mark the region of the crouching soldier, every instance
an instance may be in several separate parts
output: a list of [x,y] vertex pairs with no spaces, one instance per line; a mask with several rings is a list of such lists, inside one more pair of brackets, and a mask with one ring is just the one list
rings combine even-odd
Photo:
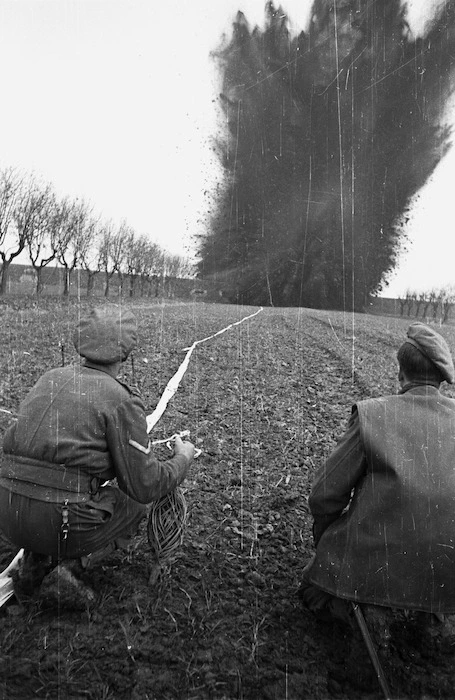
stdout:
[[[57,591],[74,589],[74,596],[93,597],[93,591],[84,591],[75,574],[90,562],[98,560],[136,533],[140,522],[146,513],[146,505],[173,490],[185,477],[194,455],[194,445],[176,438],[173,457],[160,463],[153,454],[147,432],[144,406],[138,393],[116,378],[120,367],[137,343],[136,319],[132,313],[117,306],[107,306],[95,309],[81,320],[74,334],[76,351],[84,358],[81,363],[50,370],[41,377],[20,405],[18,418],[5,434],[0,472],[0,528],[13,543],[25,550],[22,573],[17,584],[22,593],[46,577],[42,587],[51,579]],[[105,483],[117,478],[118,487]]]
[[360,401],[354,406],[347,430],[317,475],[309,499],[310,508],[314,519],[313,530],[316,554],[305,570],[299,596],[314,613],[348,618],[353,602],[361,603],[377,644],[387,647],[393,615],[391,609],[421,611],[416,616],[455,632],[452,624],[455,605],[455,401],[438,392],[442,382],[454,383],[454,367],[448,346],[443,338],[430,327],[418,322],[409,325],[406,339],[397,352],[400,390],[398,395]]

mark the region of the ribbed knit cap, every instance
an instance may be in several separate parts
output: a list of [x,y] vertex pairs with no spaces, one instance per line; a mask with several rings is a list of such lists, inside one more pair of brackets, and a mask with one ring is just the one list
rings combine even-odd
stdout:
[[88,315],[81,318],[73,336],[74,345],[78,353],[89,361],[99,364],[112,364],[116,362],[125,360],[137,343],[137,322],[133,313],[119,306],[111,305],[94,309]]

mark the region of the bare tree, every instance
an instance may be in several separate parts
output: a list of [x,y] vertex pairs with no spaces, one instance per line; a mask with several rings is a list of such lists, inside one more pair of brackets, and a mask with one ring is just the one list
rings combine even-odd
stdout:
[[126,262],[126,266],[129,279],[129,297],[134,296],[136,287],[136,280],[140,282],[140,295],[144,296],[146,282],[150,282],[150,275],[158,258],[161,258],[161,249],[144,235],[137,237],[132,231],[130,237],[127,243]]
[[415,295],[415,317],[417,318],[419,315],[420,308],[421,308],[425,301],[425,292],[421,292]]
[[71,276],[75,268],[79,265],[81,260],[91,243],[91,230],[92,206],[83,199],[70,200],[68,197],[60,201],[59,215],[59,225],[54,228],[54,242],[57,259],[64,269],[64,281],[63,296],[69,296]]
[[127,224],[126,220],[122,220],[119,227],[116,238],[118,259],[117,262],[117,271],[119,282],[119,293],[123,295],[123,290],[126,276],[129,281],[129,295],[133,297],[134,289],[134,281],[137,270],[137,266],[138,262],[136,244],[137,237],[133,228]]
[[126,272],[126,264],[128,243],[134,233],[132,229],[125,220],[122,220],[119,225],[112,240],[111,252],[110,252],[113,270],[117,273],[119,282],[119,295],[123,294],[124,279]]
[[178,278],[188,278],[194,276],[194,265],[189,258],[176,254],[172,254],[166,253],[164,257],[164,271],[166,276]]
[[448,322],[451,310],[455,302],[455,290],[453,286],[447,286],[442,289],[440,294],[441,310],[442,315],[441,320],[442,323],[446,323]]
[[99,217],[89,216],[86,223],[88,241],[88,245],[81,251],[80,258],[80,263],[81,267],[86,273],[87,282],[86,291],[88,298],[92,295],[95,283],[95,279],[102,269],[102,259],[100,255],[99,240],[100,242],[100,234],[102,230],[102,225]]
[[448,285],[438,290],[434,288],[432,290],[416,294],[417,315],[420,307],[423,303],[423,318],[427,318],[427,313],[430,308],[432,309],[432,320],[436,323],[439,311],[439,318],[441,323],[447,323],[450,315],[451,310],[455,302],[455,286]]
[[189,259],[177,254],[164,253],[163,264],[163,277],[168,296],[171,297],[175,295],[175,280],[179,278],[186,278],[191,276],[192,270],[192,265]]
[[141,240],[143,258],[140,276],[141,295],[144,296],[146,293],[146,288],[149,296],[158,296],[159,290],[160,280],[162,276],[163,260],[164,255],[161,247],[144,236]]
[[428,312],[431,304],[431,292],[427,291],[424,294],[424,307],[422,316],[425,318],[428,316]]
[[103,224],[100,233],[99,252],[100,264],[105,276],[105,289],[104,293],[105,297],[109,297],[111,279],[116,272],[119,276],[120,289],[118,293],[121,293],[123,284],[123,267],[126,254],[126,249],[128,237],[130,230],[125,221],[122,221],[117,228],[112,221],[108,221]]
[[112,243],[112,239],[114,234],[114,223],[110,220],[102,223],[99,233],[98,252],[98,257],[100,268],[103,272],[105,281],[104,290],[104,296],[108,298],[110,290],[110,281],[115,271],[112,267],[111,262],[110,251]]
[[[139,282],[140,295],[144,297],[145,289],[145,283],[148,278],[147,257],[147,249],[149,242],[145,235],[141,235],[135,240],[136,262],[136,278]],[[130,294],[133,295],[135,290],[131,285],[130,288]]]
[[24,249],[26,245],[26,239],[24,235],[17,230],[14,220],[14,212],[23,193],[23,189],[27,187],[25,183],[25,176],[14,168],[8,167],[0,171],[0,257],[1,261],[0,278],[0,294],[2,295],[6,292],[9,267],[11,263]]
[[406,305],[407,298],[406,297],[406,293],[404,294],[400,294],[399,298],[398,296],[398,300],[400,307],[400,315],[403,316]]
[[416,293],[410,290],[406,290],[406,298],[407,316],[409,317],[411,314],[413,304],[417,297]]
[[38,297],[43,291],[42,271],[55,257],[55,253],[49,243],[49,230],[55,204],[55,195],[50,183],[42,187],[36,185],[30,189],[28,195],[21,198],[15,213],[15,220],[18,231],[22,230],[26,239],[26,247],[36,278],[36,293]]
[[437,289],[432,289],[429,294],[433,320],[436,321],[437,317],[437,315],[440,303],[440,293]]

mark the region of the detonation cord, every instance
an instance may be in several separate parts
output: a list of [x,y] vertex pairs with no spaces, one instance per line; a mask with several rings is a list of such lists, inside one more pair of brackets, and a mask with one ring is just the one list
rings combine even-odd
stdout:
[[[169,561],[174,553],[180,546],[183,540],[187,516],[187,506],[182,489],[178,487],[157,501],[152,503],[148,518],[147,531],[148,539],[154,553],[155,562],[148,582],[153,585],[160,575],[164,562]],[[263,309],[262,306],[259,310],[203,339],[197,340],[189,347],[182,349],[187,351],[184,359],[176,372],[169,381],[153,413],[147,416],[147,430],[149,434],[163,414],[170,400],[176,392],[189,364],[192,353],[197,346],[214,338],[260,313]],[[178,437],[190,437],[188,429],[164,439],[153,441],[151,445],[164,444],[171,450],[171,441]],[[195,449],[194,458],[198,457],[201,453],[201,449]]]
[[259,310],[253,313],[205,338],[196,341],[190,346],[182,349],[187,351],[186,355],[178,369],[166,386],[158,403],[152,414],[147,416],[147,432],[150,433],[153,428],[161,417],[165,410],[170,400],[175,394],[184,375],[188,367],[191,356],[194,350],[197,346],[214,338],[249,319],[254,317],[264,310],[262,306]]
[[[149,539],[154,546],[157,559],[166,559],[181,542],[187,512],[185,500],[181,489],[176,489],[153,505],[149,520]],[[147,416],[147,431],[149,434],[164,412],[170,400],[177,390],[181,380],[187,369],[192,352],[200,344],[212,339],[249,319],[254,317],[262,311],[262,307],[257,311],[205,338],[196,341],[188,348],[184,348],[187,352],[185,357],[179,368],[168,383],[153,413]],[[20,566],[24,552],[21,548],[6,569],[0,573],[0,608],[14,594],[11,573]],[[65,545],[69,531],[68,512],[68,506],[65,502],[62,511],[62,517],[61,536]],[[156,440],[151,444],[159,444],[166,443],[171,450],[171,442],[177,437],[188,437],[190,431],[186,430],[161,440]],[[65,365],[65,347],[62,339],[59,344],[61,352],[62,367]],[[0,412],[12,415],[7,409],[0,408]],[[195,458],[201,454],[201,450],[195,450]],[[135,370],[133,362],[133,376]]]

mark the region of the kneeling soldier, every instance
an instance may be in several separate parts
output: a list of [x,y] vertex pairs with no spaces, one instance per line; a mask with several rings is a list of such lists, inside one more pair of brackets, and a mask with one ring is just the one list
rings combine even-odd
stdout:
[[400,394],[360,401],[354,406],[347,430],[317,475],[308,501],[314,520],[313,530],[316,553],[304,572],[300,595],[307,607],[317,613],[348,616],[353,601],[365,605],[378,644],[388,645],[391,608],[433,613],[451,629],[451,619],[444,616],[455,612],[455,401],[438,392],[442,382],[454,383],[454,367],[449,348],[444,339],[431,328],[416,321],[408,329],[407,338],[398,351]]
[[[50,575],[58,575],[71,583],[70,563],[75,570],[75,560],[86,562],[97,560],[135,533],[149,503],[172,491],[185,477],[194,455],[194,445],[176,438],[173,458],[160,463],[153,454],[146,429],[146,416],[142,400],[136,391],[116,379],[121,363],[125,361],[136,344],[136,319],[132,313],[115,306],[95,309],[80,322],[74,334],[74,344],[84,362],[47,371],[38,381],[21,404],[17,420],[5,434],[0,479],[0,528],[14,544],[25,549],[24,563],[39,579],[56,565],[66,561],[68,566],[58,566]],[[105,483],[116,478],[119,488]]]

